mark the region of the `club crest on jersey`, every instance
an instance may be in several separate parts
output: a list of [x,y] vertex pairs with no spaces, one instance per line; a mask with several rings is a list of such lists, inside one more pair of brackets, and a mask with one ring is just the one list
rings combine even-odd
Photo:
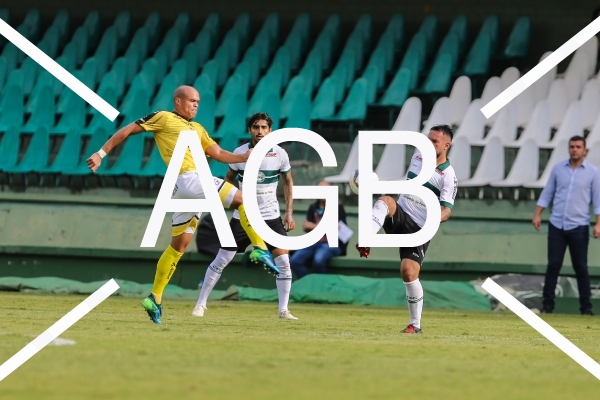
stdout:
[[257,181],[258,183],[262,183],[264,181],[265,177],[264,173],[261,171],[258,172]]

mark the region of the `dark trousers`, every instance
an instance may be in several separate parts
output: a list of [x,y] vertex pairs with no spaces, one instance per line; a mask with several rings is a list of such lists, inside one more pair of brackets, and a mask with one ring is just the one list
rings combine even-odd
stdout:
[[588,270],[587,258],[588,254],[589,234],[589,225],[582,226],[569,230],[559,229],[549,222],[548,245],[548,262],[543,293],[543,304],[545,308],[552,310],[554,309],[555,290],[567,247],[568,246],[572,264],[576,275],[580,300],[580,312],[592,310],[592,306],[590,301],[591,295],[591,285]]

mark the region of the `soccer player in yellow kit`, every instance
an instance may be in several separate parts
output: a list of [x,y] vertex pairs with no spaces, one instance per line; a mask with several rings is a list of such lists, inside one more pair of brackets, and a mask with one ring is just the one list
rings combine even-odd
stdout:
[[[220,162],[231,164],[246,162],[252,150],[240,154],[235,154],[221,149],[200,124],[191,120],[196,115],[200,100],[197,90],[189,86],[179,86],[174,93],[174,111],[158,111],[129,124],[118,131],[95,153],[91,155],[87,161],[88,167],[94,172],[100,167],[102,158],[129,136],[143,132],[152,132],[158,149],[163,160],[168,166],[181,130],[182,131],[194,130],[198,133],[204,153]],[[172,225],[172,241],[158,261],[154,284],[150,295],[141,302],[153,322],[160,324],[162,315],[162,294],[176,268],[178,262],[186,250],[194,235],[201,213],[187,212],[179,212],[173,214]],[[276,274],[280,273],[265,243],[251,227],[244,209],[241,192],[233,185],[221,179],[214,177],[214,181],[223,205],[228,208],[237,209],[240,215],[241,224],[250,239],[254,249],[249,256],[253,262],[262,263],[268,271]],[[177,199],[195,199],[205,197],[191,152],[187,149],[175,187],[172,198]]]

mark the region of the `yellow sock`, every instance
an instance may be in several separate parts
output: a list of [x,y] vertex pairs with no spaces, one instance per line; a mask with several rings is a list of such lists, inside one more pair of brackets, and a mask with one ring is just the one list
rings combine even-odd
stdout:
[[251,226],[248,219],[246,214],[244,205],[243,204],[238,207],[238,211],[240,216],[240,222],[243,228],[247,234],[253,246],[263,249],[263,250],[267,250],[267,247],[265,243],[258,235]]
[[178,252],[169,245],[167,249],[162,254],[157,264],[157,268],[154,281],[154,284],[151,292],[154,296],[158,304],[161,304],[161,300],[163,292],[174,272],[176,268],[177,264],[183,253]]

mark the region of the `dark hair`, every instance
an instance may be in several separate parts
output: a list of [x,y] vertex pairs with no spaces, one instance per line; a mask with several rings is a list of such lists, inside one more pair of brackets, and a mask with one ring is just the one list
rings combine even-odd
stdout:
[[250,117],[247,124],[247,128],[250,129],[257,121],[261,120],[265,120],[270,128],[272,126],[273,122],[273,121],[266,112],[258,112],[260,113],[256,113]]
[[440,124],[432,126],[430,130],[441,132],[446,135],[450,136],[451,142],[453,139],[453,131],[451,127],[449,125],[445,124]]
[[586,139],[584,137],[577,135],[570,138],[569,143],[575,141],[583,141],[584,147],[585,149],[586,145]]

